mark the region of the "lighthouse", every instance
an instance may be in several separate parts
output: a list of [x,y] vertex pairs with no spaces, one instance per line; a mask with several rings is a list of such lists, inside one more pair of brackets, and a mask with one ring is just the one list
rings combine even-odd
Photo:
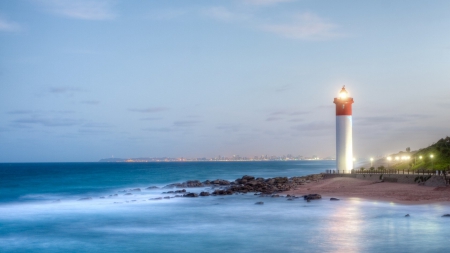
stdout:
[[346,173],[350,173],[353,168],[353,161],[352,138],[352,104],[354,103],[353,98],[349,97],[344,85],[337,98],[334,98],[334,102],[336,105],[336,169],[340,172]]

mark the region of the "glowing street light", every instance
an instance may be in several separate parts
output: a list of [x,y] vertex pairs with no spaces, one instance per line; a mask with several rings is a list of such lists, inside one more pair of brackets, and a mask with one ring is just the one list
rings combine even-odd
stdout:
[[434,155],[432,153],[430,156],[432,163],[432,169],[434,169],[433,159]]
[[393,158],[389,156],[388,158],[387,156],[388,164],[389,169],[390,167],[390,163],[392,159]]
[[373,160],[375,159],[371,158],[370,159],[371,163],[371,167],[373,167]]

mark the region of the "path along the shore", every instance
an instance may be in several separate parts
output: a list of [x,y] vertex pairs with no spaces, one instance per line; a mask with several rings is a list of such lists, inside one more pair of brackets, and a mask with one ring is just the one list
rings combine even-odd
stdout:
[[340,177],[325,179],[316,182],[299,186],[294,190],[285,191],[283,194],[287,194],[299,196],[314,193],[320,194],[326,197],[353,198],[369,199],[373,200],[386,201],[403,204],[420,204],[446,202],[446,204],[450,204],[450,187],[429,187],[413,184],[406,184],[386,182],[376,182],[354,178]]

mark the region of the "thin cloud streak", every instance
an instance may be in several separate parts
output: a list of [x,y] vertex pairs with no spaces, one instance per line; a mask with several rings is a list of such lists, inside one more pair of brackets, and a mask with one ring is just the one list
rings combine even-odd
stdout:
[[20,25],[14,22],[8,21],[5,19],[1,17],[0,18],[0,31],[8,32],[12,32],[19,31],[20,29]]
[[111,1],[103,1],[81,0],[76,1],[68,0],[42,0],[37,2],[42,5],[49,11],[58,15],[69,18],[87,20],[109,20],[113,19],[117,16],[113,11]]
[[131,108],[133,109],[128,109],[128,111],[142,113],[153,113],[165,111],[169,110],[169,108],[163,107],[153,107],[149,108],[141,109]]
[[261,26],[262,30],[276,34],[287,38],[303,40],[325,40],[337,38],[344,36],[337,32],[338,25],[326,21],[322,18],[312,13],[302,13],[295,15],[290,23],[280,24],[266,24]]
[[51,87],[49,90],[50,93],[56,93],[60,94],[70,92],[79,92],[83,91],[79,88],[71,87]]
[[265,6],[274,5],[282,3],[292,2],[296,0],[244,0],[243,2],[247,4],[258,6]]

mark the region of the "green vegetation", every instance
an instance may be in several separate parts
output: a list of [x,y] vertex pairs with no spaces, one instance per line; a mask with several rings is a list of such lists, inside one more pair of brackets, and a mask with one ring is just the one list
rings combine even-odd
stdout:
[[435,143],[430,146],[426,148],[421,149],[414,153],[410,158],[409,162],[401,162],[394,165],[393,164],[393,168],[401,170],[405,169],[419,170],[417,169],[438,170],[448,170],[450,167],[450,137],[445,137],[447,138],[442,138]]

